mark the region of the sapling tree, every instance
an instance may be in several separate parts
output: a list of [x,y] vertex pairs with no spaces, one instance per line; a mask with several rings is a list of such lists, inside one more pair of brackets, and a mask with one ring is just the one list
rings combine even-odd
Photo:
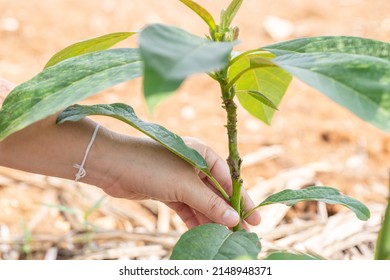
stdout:
[[[226,10],[222,10],[219,24],[207,10],[192,0],[180,0],[201,18],[208,26],[209,34],[204,38],[187,32],[179,28],[160,24],[148,25],[139,32],[126,32],[114,33],[76,43],[55,54],[48,62],[43,71],[30,80],[16,87],[5,100],[0,112],[0,140],[29,125],[67,107],[60,115],[56,122],[77,121],[87,116],[98,115],[113,117],[128,124],[156,141],[207,176],[224,199],[230,203],[243,220],[257,208],[276,203],[291,205],[301,201],[312,200],[344,205],[353,211],[360,220],[367,220],[371,214],[365,205],[331,187],[314,186],[299,190],[285,190],[271,195],[249,212],[244,211],[245,202],[241,195],[243,183],[240,171],[242,161],[239,154],[237,142],[237,102],[257,119],[269,124],[294,76],[323,93],[361,118],[386,131],[390,131],[390,43],[355,37],[321,37],[303,38],[261,47],[242,52],[233,49],[238,44],[239,28],[231,24],[243,1],[233,0]],[[219,85],[222,107],[226,112],[227,143],[229,151],[228,161],[233,189],[232,194],[227,194],[213,176],[205,160],[194,150],[188,147],[180,137],[157,124],[146,122],[138,118],[130,105],[121,103],[84,106],[74,104],[113,85],[142,76],[144,96],[150,110],[180,87],[184,80],[195,73],[205,73]],[[232,230],[217,224],[209,224],[197,227],[183,234],[172,252],[171,259],[213,259],[256,258],[261,248],[258,235],[241,230],[239,222]],[[140,43],[138,48],[108,48],[136,34]]]

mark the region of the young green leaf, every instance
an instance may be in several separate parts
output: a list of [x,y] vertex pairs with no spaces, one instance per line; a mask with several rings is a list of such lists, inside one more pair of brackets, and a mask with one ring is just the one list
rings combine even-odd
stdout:
[[[360,220],[368,220],[370,216],[370,211],[365,205],[358,201],[341,193],[337,189],[329,187],[321,187],[313,186],[300,190],[293,190],[287,189],[277,193],[271,195],[258,205],[256,208],[271,204],[280,203],[287,204],[288,206],[292,206],[301,201],[319,201],[324,202],[330,204],[339,204],[345,206],[354,212]],[[245,216],[249,216],[248,214]]]
[[116,33],[112,33],[78,42],[67,47],[60,51],[50,58],[50,59],[47,63],[44,68],[52,66],[66,59],[77,56],[93,52],[105,50],[126,39],[137,32],[118,32]]
[[243,258],[248,259],[256,259],[261,249],[259,238],[255,233],[249,233],[245,231],[241,231],[233,232],[221,225],[217,224],[206,224],[192,229],[183,234],[173,249],[170,259],[173,260],[231,260]]
[[233,0],[225,11],[222,12],[221,19],[221,27],[224,28],[229,28],[242,3],[244,1],[242,0]]
[[376,244],[375,255],[375,259],[378,260],[390,260],[390,197],[389,195],[388,202],[388,203],[384,217],[383,223],[378,235]]
[[234,43],[216,42],[199,37],[177,28],[158,24],[146,27],[140,34],[140,51],[144,64],[144,94],[149,108],[153,109],[156,104],[167,97],[180,86],[183,81],[190,75],[197,73],[214,71],[227,65]]
[[277,55],[273,62],[304,82],[320,91],[339,104],[348,109],[361,118],[390,133],[390,78],[390,44],[372,40],[353,37],[318,37],[290,41],[269,46],[263,48]]
[[7,97],[4,101],[3,106],[0,110],[0,141],[9,135],[33,123],[59,111],[66,107],[114,85],[139,77],[142,73],[142,66],[137,49],[115,49],[92,53],[68,59],[54,66],[47,68],[30,80],[16,87]]
[[205,22],[209,27],[209,28],[212,32],[215,31],[216,27],[216,24],[214,19],[210,13],[204,8],[197,3],[191,0],[180,0],[181,2],[187,6],[203,19]]
[[211,179],[215,186],[227,200],[228,196],[212,175],[204,158],[195,150],[187,146],[181,137],[171,132],[162,126],[157,124],[145,122],[139,119],[136,115],[132,107],[122,103],[110,104],[112,105],[101,104],[89,106],[74,105],[68,108],[59,115],[57,122],[62,123],[66,121],[77,121],[87,116],[94,115],[100,115],[112,117],[122,121],[126,123],[153,139],[172,152],[199,170],[209,178]]
[[[236,95],[241,105],[253,116],[267,124],[271,123],[275,110],[282,99],[292,79],[292,76],[282,69],[274,64],[271,60],[274,56],[273,54],[261,52],[248,52],[246,54],[239,56],[234,61],[229,68],[229,74],[228,72],[229,81],[235,81]],[[260,100],[259,95],[253,95],[254,92],[260,92],[265,98],[269,100],[269,104],[265,104],[264,100]],[[272,102],[273,106],[269,106]]]

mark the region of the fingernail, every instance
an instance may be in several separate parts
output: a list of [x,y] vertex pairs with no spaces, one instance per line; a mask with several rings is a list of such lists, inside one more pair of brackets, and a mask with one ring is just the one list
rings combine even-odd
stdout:
[[238,213],[232,209],[227,209],[222,218],[224,224],[228,226],[234,226],[238,223],[240,218],[239,217]]

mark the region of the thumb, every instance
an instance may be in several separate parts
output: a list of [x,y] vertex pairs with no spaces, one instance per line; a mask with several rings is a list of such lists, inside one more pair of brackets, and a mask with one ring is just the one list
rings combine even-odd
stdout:
[[184,192],[183,202],[207,217],[212,221],[216,223],[222,224],[230,228],[235,226],[240,222],[240,218],[238,214],[224,199],[207,187],[202,183],[202,187],[195,188],[191,188],[190,192]]

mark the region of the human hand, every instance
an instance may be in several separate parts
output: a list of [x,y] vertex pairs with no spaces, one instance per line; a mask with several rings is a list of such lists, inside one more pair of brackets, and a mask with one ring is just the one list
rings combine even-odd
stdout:
[[[215,222],[231,227],[235,226],[239,221],[239,216],[221,196],[205,175],[157,143],[149,139],[128,137],[114,135],[111,139],[122,139],[115,146],[115,152],[110,156],[116,163],[114,168],[109,168],[108,174],[111,179],[101,186],[106,193],[112,196],[130,199],[153,199],[163,202],[175,211],[189,228],[206,223]],[[195,138],[184,138],[186,144],[199,152],[206,160],[213,175],[230,196],[232,189],[228,165],[213,150]],[[242,193],[245,199],[245,210],[248,211],[255,206],[244,189]],[[260,215],[256,211],[245,221],[256,226],[260,221]],[[108,145],[100,146],[101,150]]]
[[[239,222],[239,216],[221,196],[205,175],[194,168],[159,144],[149,139],[126,136],[114,133],[105,128],[101,128],[93,146],[87,161],[87,176],[83,178],[84,182],[100,187],[108,194],[112,196],[129,199],[153,199],[163,202],[177,213],[189,228],[205,223],[214,222],[233,227]],[[76,160],[82,154],[96,124],[87,119],[74,123],[69,122],[59,126],[55,125],[56,114],[16,133],[0,143],[0,165],[36,173],[70,179],[74,178],[75,171],[72,167]],[[184,138],[186,144],[199,152],[206,160],[212,174],[230,196],[232,189],[228,165],[215,152],[195,138]],[[0,78],[0,93],[6,94],[14,87],[11,83]],[[244,189],[242,193],[245,199],[245,210],[248,211],[255,206]],[[250,224],[255,225],[260,222],[259,213],[255,212],[245,220]]]

